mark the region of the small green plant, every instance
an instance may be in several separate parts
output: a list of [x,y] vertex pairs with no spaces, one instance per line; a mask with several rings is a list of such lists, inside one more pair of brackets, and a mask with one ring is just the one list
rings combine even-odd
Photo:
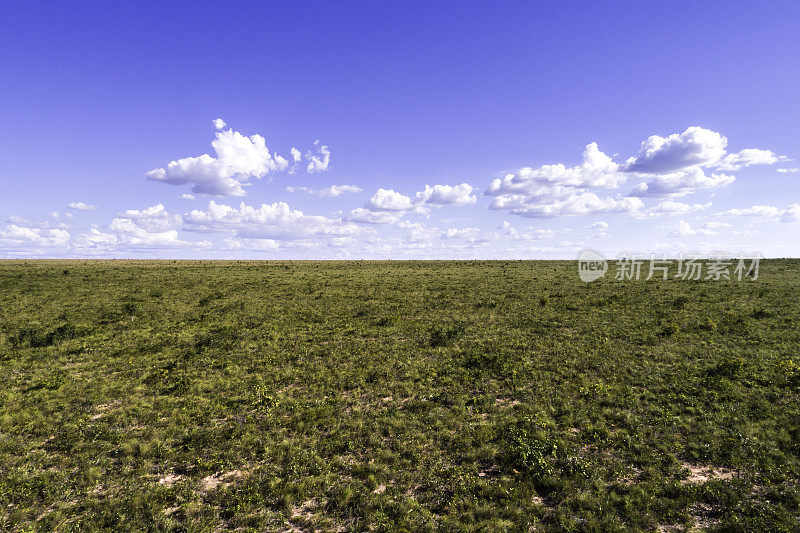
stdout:
[[757,308],[759,309],[754,310],[752,314],[752,317],[756,319],[762,319],[771,317],[773,314],[772,312],[766,309],[762,308]]
[[461,337],[465,332],[465,326],[462,324],[456,324],[446,328],[439,326],[430,327],[429,332],[429,343],[431,347],[441,347],[448,346]]
[[140,306],[134,302],[126,302],[122,307],[122,313],[127,316],[131,316],[132,317],[138,315],[140,310]]
[[671,336],[677,334],[680,330],[679,326],[674,323],[668,323],[661,327],[659,334],[661,336]]

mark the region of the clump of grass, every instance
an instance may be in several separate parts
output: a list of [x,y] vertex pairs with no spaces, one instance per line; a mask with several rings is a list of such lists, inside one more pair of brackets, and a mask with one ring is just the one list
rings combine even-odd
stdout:
[[737,377],[741,373],[744,368],[745,364],[741,358],[733,356],[727,356],[706,370],[706,375],[714,377],[724,377],[730,379]]
[[663,326],[659,333],[660,336],[671,336],[678,333],[680,329],[678,325],[674,323],[668,323]]
[[441,326],[434,326],[429,329],[429,345],[432,347],[443,347],[451,345],[455,341],[462,337],[465,332],[465,326],[460,323],[445,328]]
[[384,316],[375,321],[374,325],[379,327],[383,327],[390,326],[394,324],[396,319],[392,316]]
[[768,318],[774,315],[773,314],[772,312],[766,309],[762,308],[757,308],[759,309],[754,310],[752,314],[752,318],[759,319]]
[[19,329],[12,341],[15,346],[46,347],[53,346],[72,339],[82,337],[88,333],[87,328],[79,327],[71,323],[67,323],[59,326],[49,332],[38,326],[27,326]]
[[134,302],[125,302],[122,307],[122,313],[127,316],[131,316],[132,317],[138,315],[140,311],[140,305]]
[[690,300],[690,298],[689,297],[685,295],[681,295],[676,298],[673,302],[673,307],[677,309],[683,309]]
[[698,326],[698,329],[706,331],[717,331],[718,327],[717,323],[713,321],[710,317],[705,317]]

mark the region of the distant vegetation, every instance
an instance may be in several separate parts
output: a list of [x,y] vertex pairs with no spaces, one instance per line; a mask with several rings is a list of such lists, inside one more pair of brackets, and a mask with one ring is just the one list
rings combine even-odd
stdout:
[[653,530],[798,531],[800,522],[800,260],[773,260],[762,262],[758,281],[579,281],[575,262],[256,262],[0,261],[0,530],[212,530],[216,529],[291,530]]

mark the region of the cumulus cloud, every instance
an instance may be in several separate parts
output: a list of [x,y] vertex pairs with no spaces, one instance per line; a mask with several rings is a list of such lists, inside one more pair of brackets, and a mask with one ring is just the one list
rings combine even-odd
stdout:
[[468,183],[464,183],[455,186],[445,185],[438,185],[432,186],[426,185],[424,190],[417,193],[416,198],[418,203],[430,205],[467,205],[477,202],[476,196],[472,194],[473,188]]
[[649,181],[640,183],[633,188],[630,196],[643,197],[678,197],[704,190],[712,190],[728,186],[735,181],[735,176],[719,173],[708,175],[700,168],[694,168],[687,171],[680,171],[652,177]]
[[308,173],[319,173],[328,170],[331,153],[327,145],[319,145],[319,141],[315,141],[314,145],[318,146],[318,152],[316,155],[309,152],[306,157],[308,161],[307,167],[306,169]]
[[595,142],[589,144],[583,152],[582,161],[579,165],[568,167],[560,163],[551,165],[543,165],[537,168],[525,167],[513,174],[508,174],[503,177],[493,180],[485,193],[490,196],[500,196],[509,194],[522,195],[536,195],[555,186],[565,187],[588,188],[593,187],[614,189],[619,187],[626,179],[626,175],[618,171],[620,166],[600,150]]
[[250,184],[250,180],[259,179],[270,173],[286,170],[289,162],[281,156],[271,154],[263,137],[257,134],[248,137],[238,132],[230,130],[218,130],[212,143],[215,155],[204,154],[196,157],[189,157],[172,161],[165,167],[152,170],[146,173],[146,179],[177,185],[192,184],[192,193],[221,196],[243,196],[245,192],[244,187]]
[[69,245],[70,239],[70,233],[65,229],[57,227],[56,228],[44,227],[32,227],[15,223],[7,223],[4,229],[0,231],[0,248],[13,249],[16,251],[24,251],[32,249],[51,248],[65,248]]
[[787,223],[800,221],[800,204],[792,204],[787,207],[782,209],[777,207],[768,205],[754,205],[750,207],[741,209],[736,208],[714,214],[715,216],[726,217],[749,217],[776,220]]
[[350,213],[344,217],[344,220],[355,223],[370,224],[394,224],[398,222],[403,215],[403,212],[374,211],[363,208],[357,208],[350,211]]
[[75,245],[77,249],[90,252],[95,251],[104,252],[117,250],[150,251],[164,249],[174,249],[190,247],[202,249],[209,247],[210,243],[206,241],[191,242],[180,239],[178,231],[182,225],[182,216],[170,214],[162,204],[158,204],[141,210],[132,209],[116,215],[107,228],[92,227],[88,232],[77,236]]
[[334,197],[339,196],[345,193],[358,193],[362,192],[362,188],[352,185],[348,185],[332,185],[324,189],[319,192],[320,195],[326,197]]
[[212,231],[221,231],[230,232],[239,237],[277,239],[301,239],[317,236],[339,236],[356,235],[362,233],[362,228],[349,222],[320,216],[308,215],[298,210],[292,210],[284,201],[271,204],[262,204],[257,207],[241,203],[238,208],[210,201],[207,210],[194,210],[183,217],[184,226],[187,230],[203,232]]
[[68,207],[75,210],[88,211],[94,211],[98,209],[96,206],[92,205],[83,202],[77,201],[79,202],[73,202],[69,203]]
[[690,204],[669,200],[665,200],[650,208],[644,211],[634,214],[634,218],[648,218],[664,216],[684,215],[695,211],[707,209],[712,205],[711,202]]
[[321,190],[317,191],[311,188],[304,186],[288,186],[285,188],[286,192],[294,193],[295,192],[302,192],[310,194],[315,194],[324,197],[336,197],[346,193],[358,193],[362,192],[362,188],[352,185],[348,185],[332,185]]
[[501,234],[517,240],[535,240],[548,239],[555,236],[555,231],[551,229],[534,229],[526,231],[520,231],[514,227],[507,221],[503,221],[498,228]]
[[603,231],[607,230],[609,226],[607,222],[601,221],[597,221],[592,224],[587,228],[589,229],[593,229]]
[[756,165],[770,165],[786,159],[786,157],[777,155],[770,150],[752,149],[744,149],[739,152],[734,154],[729,154],[713,165],[723,171],[735,171],[745,167]]
[[563,189],[533,196],[513,195],[499,196],[490,203],[490,209],[507,210],[514,214],[530,217],[541,218],[571,215],[582,215],[602,213],[633,213],[642,209],[644,205],[640,198],[632,197],[600,197],[593,192],[574,193]]
[[387,189],[379,188],[369,200],[366,207],[372,210],[379,211],[404,211],[412,209],[414,205],[409,197],[402,194],[391,189]]
[[626,172],[636,172],[652,174],[678,171],[690,167],[709,165],[718,162],[725,154],[728,139],[716,132],[696,126],[692,126],[680,134],[674,134],[664,137],[653,135],[643,142],[637,155],[628,159],[623,167]]
[[716,235],[719,234],[709,227],[705,226],[701,228],[695,229],[687,222],[682,219],[675,228],[669,235],[675,237],[679,237],[701,235]]
[[213,120],[213,124],[215,128],[215,129],[220,130],[224,129],[226,127],[226,123],[222,118],[218,118]]

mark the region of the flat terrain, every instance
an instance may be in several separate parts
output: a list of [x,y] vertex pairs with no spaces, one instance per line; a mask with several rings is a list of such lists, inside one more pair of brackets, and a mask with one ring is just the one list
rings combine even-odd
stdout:
[[758,281],[579,281],[575,262],[268,262],[0,261],[0,530],[211,530],[215,529],[294,530],[680,530],[694,527],[727,530],[797,531],[800,525],[800,260],[763,261]]

